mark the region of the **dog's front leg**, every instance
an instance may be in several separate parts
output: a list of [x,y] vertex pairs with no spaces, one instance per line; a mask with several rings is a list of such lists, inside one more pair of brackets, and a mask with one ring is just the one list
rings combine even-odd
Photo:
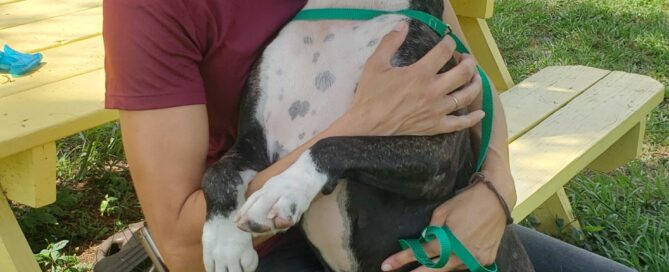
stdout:
[[206,270],[210,272],[247,272],[254,271],[258,263],[258,257],[252,245],[252,235],[236,227],[233,218],[237,213],[238,208],[244,203],[246,191],[249,183],[258,172],[246,167],[242,164],[243,158],[232,149],[215,164],[207,170],[203,178],[202,186],[207,204],[207,216],[202,236],[204,262]]
[[251,227],[260,225],[264,228],[288,228],[297,222],[319,192],[330,193],[339,179],[347,179],[353,182],[361,182],[385,191],[396,193],[398,197],[413,198],[441,198],[453,194],[454,189],[464,186],[473,172],[471,148],[469,144],[469,136],[465,131],[451,134],[427,137],[410,136],[398,137],[334,137],[321,140],[307,151],[287,170],[269,180],[262,189],[253,194],[239,211],[238,227],[252,231]]
[[327,175],[318,171],[309,151],[305,151],[295,163],[282,173],[272,178],[259,190],[250,196],[239,211],[236,222],[238,227],[251,232],[262,232],[280,230],[284,230],[292,226],[299,221],[301,216],[307,209],[312,201],[321,190],[327,181]]

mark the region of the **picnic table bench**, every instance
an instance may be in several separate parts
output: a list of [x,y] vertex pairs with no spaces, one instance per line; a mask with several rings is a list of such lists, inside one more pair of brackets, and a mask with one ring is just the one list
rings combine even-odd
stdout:
[[[493,15],[493,0],[451,0],[475,56],[492,79],[498,90],[507,115],[512,173],[515,178],[518,200],[512,216],[518,222],[534,211],[540,218],[550,221],[558,217],[570,223],[574,220],[563,186],[584,168],[609,171],[636,157],[640,152],[647,115],[663,100],[663,87],[659,82],[642,75],[579,66],[547,67],[515,86],[485,21]],[[38,71],[16,79],[0,73],[0,207],[0,271],[40,271],[7,200],[33,207],[41,207],[54,202],[56,197],[56,140],[117,119],[117,112],[103,109],[104,92],[103,45],[101,35],[101,0],[0,0],[0,44],[8,44],[23,52],[43,52],[45,64]]]

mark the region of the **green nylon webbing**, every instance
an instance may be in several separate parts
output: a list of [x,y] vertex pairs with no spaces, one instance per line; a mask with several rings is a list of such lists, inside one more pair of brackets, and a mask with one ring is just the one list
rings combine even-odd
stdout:
[[[468,269],[473,272],[497,272],[496,263],[486,267],[480,265],[467,249],[460,243],[447,226],[440,227],[434,226],[428,226],[423,232],[419,239],[405,239],[398,241],[403,249],[410,248],[413,252],[418,262],[429,268],[441,268],[445,266],[452,252],[459,257]],[[456,43],[456,51],[460,53],[470,53],[459,38],[453,33],[449,25],[429,14],[418,10],[409,10],[389,11],[365,9],[333,8],[325,8],[321,9],[311,9],[303,10],[296,15],[293,20],[315,21],[320,20],[369,20],[382,15],[393,14],[402,15],[419,21],[429,26],[442,37],[448,34]],[[482,109],[486,114],[482,122],[482,131],[481,142],[475,171],[480,171],[487,155],[492,130],[493,112],[492,87],[482,68],[478,65],[477,70],[481,77],[483,90],[482,99]],[[441,253],[436,263],[427,255],[421,243],[429,242],[435,239],[440,243]]]
[[[486,266],[482,266],[475,258],[454,235],[447,226],[440,227],[434,226],[428,226],[423,232],[419,239],[403,239],[399,241],[402,249],[411,248],[418,262],[427,267],[436,269],[444,267],[448,261],[452,251],[460,259],[471,272],[494,272],[498,271],[496,263]],[[423,249],[422,243],[428,243],[435,239],[440,243],[441,253],[436,263],[430,258]]]

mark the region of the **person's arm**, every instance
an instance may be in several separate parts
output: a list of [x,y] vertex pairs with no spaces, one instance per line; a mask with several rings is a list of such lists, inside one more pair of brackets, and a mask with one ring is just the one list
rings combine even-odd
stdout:
[[202,246],[200,240],[205,217],[205,204],[203,195],[200,189],[202,175],[204,171],[208,147],[208,125],[205,105],[195,105],[156,110],[128,111],[120,111],[120,116],[124,148],[131,172],[133,183],[149,228],[162,256],[172,271],[200,271],[204,269],[202,262],[193,260],[202,260]]
[[[448,115],[459,109],[454,107],[451,96],[455,97],[461,103],[458,107],[465,107],[473,102],[480,94],[480,82],[471,82],[475,72],[475,60],[466,55],[457,66],[443,75],[437,75],[438,70],[453,56],[455,44],[452,39],[446,38],[414,65],[399,68],[390,66],[390,61],[406,38],[408,27],[407,23],[400,23],[393,32],[386,35],[375,52],[367,62],[359,83],[352,107],[327,130],[257,175],[250,185],[247,196],[260,189],[267,180],[285,170],[309,147],[321,139],[334,136],[413,135],[432,135],[456,131],[474,126],[484,117],[481,110],[472,110],[469,114],[462,116]],[[463,89],[454,91],[465,84]]]
[[[491,190],[481,183],[467,190],[435,209],[430,225],[448,225],[455,235],[469,250],[480,263],[487,265],[494,262],[505,227],[506,217],[498,199]],[[500,99],[493,87],[494,114],[492,134],[488,154],[482,170],[485,175],[494,185],[506,202],[508,207],[512,210],[516,203],[516,193],[513,178],[510,171],[508,149],[508,136],[505,116]],[[416,260],[411,250],[405,250],[387,258],[383,264],[383,270],[387,271],[401,267]],[[446,0],[445,5],[444,20],[449,23],[458,37],[467,45],[466,40],[450,2]],[[460,260],[456,257],[452,257],[443,269],[436,270],[423,267],[418,268],[413,272],[442,271],[460,270],[465,268]],[[470,127],[472,140],[477,150],[481,135],[481,126]],[[437,256],[440,250],[438,243],[434,242],[426,245],[426,252],[432,257]],[[481,96],[469,106],[470,110],[481,110]],[[481,81],[480,76],[474,80]]]
[[[148,224],[160,251],[171,271],[199,271],[203,269],[201,239],[206,207],[200,185],[205,166],[208,138],[206,109],[204,105],[195,105],[157,110],[121,111],[121,120],[124,144],[135,188]],[[401,68],[390,68],[390,60],[405,38],[408,29],[404,23],[398,30],[387,35],[372,58],[368,62],[352,107],[348,112],[327,129],[259,174],[252,183],[249,193],[262,186],[266,179],[279,173],[292,164],[301,153],[322,138],[345,135],[381,135],[404,134],[425,135],[450,132],[470,127],[479,122],[482,117],[480,111],[457,117],[445,115],[456,110],[448,96],[457,96],[463,107],[474,100],[480,91],[480,86],[475,81],[462,90],[452,92],[458,87],[469,82],[474,71],[472,59],[464,61],[448,74],[436,76],[436,72],[451,56],[455,44],[447,40],[431,51],[430,55],[414,66]]]
[[[497,92],[493,84],[491,85],[493,96],[494,107],[493,126],[491,140],[487,158],[482,168],[483,172],[490,178],[507,202],[510,209],[515,206],[516,200],[516,192],[510,170],[508,144],[508,134],[505,113]],[[444,21],[451,25],[452,29],[468,48],[470,48],[453,8],[450,4],[449,0],[445,0]],[[472,133],[472,142],[478,145],[481,137],[481,126],[475,126],[470,129]],[[474,111],[482,109],[480,97],[469,105],[469,110]]]

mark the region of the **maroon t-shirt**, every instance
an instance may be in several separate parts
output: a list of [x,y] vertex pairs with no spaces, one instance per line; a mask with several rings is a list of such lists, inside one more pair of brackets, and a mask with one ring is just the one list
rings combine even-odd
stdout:
[[[258,58],[264,47],[279,30],[285,24],[306,4],[306,0],[200,0],[196,1],[180,0],[110,0],[103,3],[106,81],[106,107],[111,109],[132,110],[146,110],[198,104],[206,104],[209,121],[209,145],[208,162],[216,161],[233,143],[236,135],[240,94],[253,62]],[[264,255],[283,238],[270,240],[258,249],[260,256]]]

